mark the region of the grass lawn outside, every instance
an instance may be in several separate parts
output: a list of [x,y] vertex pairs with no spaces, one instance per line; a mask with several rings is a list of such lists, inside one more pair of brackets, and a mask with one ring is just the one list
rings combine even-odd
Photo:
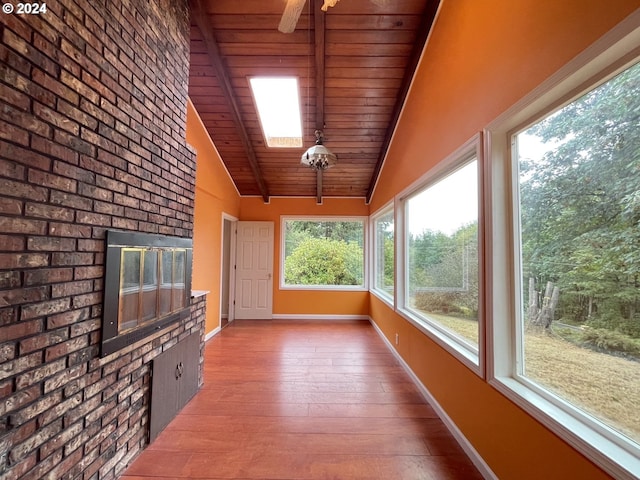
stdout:
[[525,336],[525,376],[560,396],[639,443],[640,442],[640,362],[603,353],[584,348],[550,334],[529,332]]
[[[620,357],[599,352],[577,345],[552,334],[532,331],[525,333],[525,376],[591,415],[626,435],[634,441],[640,444],[640,361]],[[478,345],[478,323],[474,320],[424,312],[431,318],[473,344]]]
[[430,313],[424,312],[425,315],[435,320],[440,324],[473,344],[477,346],[479,334],[478,329],[478,322],[474,320],[447,315]]

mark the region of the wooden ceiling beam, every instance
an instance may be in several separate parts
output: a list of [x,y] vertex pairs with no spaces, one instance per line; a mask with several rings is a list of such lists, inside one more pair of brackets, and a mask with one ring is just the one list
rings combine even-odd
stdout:
[[207,53],[215,70],[217,78],[221,88],[229,102],[234,122],[237,128],[252,171],[260,193],[265,203],[269,202],[269,192],[258,162],[255,152],[253,148],[242,118],[241,112],[234,93],[229,76],[223,63],[220,50],[212,29],[211,23],[205,10],[202,5],[202,0],[189,0],[192,17],[201,33],[205,44]]
[[316,92],[316,114],[315,129],[319,130],[323,130],[325,125],[324,112],[325,82],[325,31],[326,25],[324,12],[321,10],[322,0],[308,0],[314,4],[314,52],[316,76],[315,80]]
[[318,205],[322,204],[322,194],[323,174],[323,170],[321,169],[317,169],[316,172],[316,200]]
[[394,132],[414,75],[416,71],[420,57],[426,43],[438,10],[441,0],[429,0],[422,17],[420,26],[417,32],[413,50],[410,58],[407,64],[404,77],[402,83],[385,136],[383,144],[370,181],[366,196],[366,204],[370,203],[381,170]]
[[[325,87],[325,27],[326,29],[325,15],[321,8],[322,4],[321,0],[309,0],[314,6],[314,51],[316,78],[315,77],[316,97],[316,110],[315,129],[323,131],[325,126],[324,109]],[[317,204],[322,204],[323,174],[322,169],[318,168],[316,172],[316,198]]]

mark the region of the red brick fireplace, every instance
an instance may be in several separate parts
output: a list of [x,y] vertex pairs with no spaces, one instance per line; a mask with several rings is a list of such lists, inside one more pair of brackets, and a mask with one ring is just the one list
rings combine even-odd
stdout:
[[105,357],[100,357],[105,264],[105,230],[117,230],[193,238],[195,155],[185,142],[189,49],[189,24],[187,0],[64,0],[47,2],[47,13],[27,15],[2,14],[0,53],[0,325],[0,479],[114,479],[148,442],[151,360],[191,334],[198,333],[203,347],[204,296],[193,300],[187,317]]

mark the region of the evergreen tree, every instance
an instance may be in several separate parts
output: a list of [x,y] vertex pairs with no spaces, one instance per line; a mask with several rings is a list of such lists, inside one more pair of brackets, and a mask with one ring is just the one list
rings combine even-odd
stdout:
[[564,315],[576,321],[596,320],[610,327],[640,334],[638,311],[640,275],[640,66],[636,65],[530,128],[526,133],[537,137],[552,147],[540,160],[520,159],[520,191],[524,278],[535,277],[542,286],[548,281],[554,281],[561,289],[561,308]]

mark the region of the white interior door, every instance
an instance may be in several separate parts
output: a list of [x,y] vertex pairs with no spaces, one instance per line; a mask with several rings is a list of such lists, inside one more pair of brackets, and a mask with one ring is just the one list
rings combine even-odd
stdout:
[[274,222],[237,221],[237,229],[235,283],[235,319],[272,319],[273,279],[274,235]]

